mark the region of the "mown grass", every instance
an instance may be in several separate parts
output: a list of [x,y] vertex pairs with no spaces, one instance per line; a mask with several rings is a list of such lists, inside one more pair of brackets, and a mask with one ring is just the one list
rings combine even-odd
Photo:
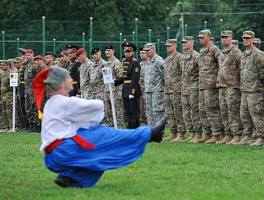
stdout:
[[47,170],[43,163],[43,154],[39,152],[40,140],[40,134],[18,133],[0,133],[0,199],[17,199],[21,200],[42,199],[85,199],[100,200],[104,199],[115,200],[155,200],[168,199],[172,200],[193,199],[203,200],[212,199],[227,199],[231,200],[235,199],[239,200],[244,199],[264,199],[264,192],[263,188],[264,184],[264,147],[213,145],[181,143],[149,143],[146,148],[145,153],[138,161],[126,167],[115,170],[107,171],[94,188],[80,189],[63,189],[54,184],[53,181],[57,175]]

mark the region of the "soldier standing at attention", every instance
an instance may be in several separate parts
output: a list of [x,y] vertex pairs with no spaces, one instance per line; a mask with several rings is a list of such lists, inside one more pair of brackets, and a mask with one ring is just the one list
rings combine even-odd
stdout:
[[9,60],[5,60],[3,64],[5,65],[2,68],[4,72],[1,78],[1,87],[2,105],[2,119],[4,122],[4,126],[5,132],[12,132],[12,109],[13,102],[12,98],[13,92],[12,93],[13,89],[14,88],[10,87],[10,77],[11,63]]
[[133,43],[129,42],[125,42],[121,44],[126,58],[124,59],[122,69],[122,77],[118,79],[116,79],[114,85],[117,86],[121,84],[123,84],[122,93],[123,103],[127,118],[128,125],[127,126],[128,129],[133,129],[139,127],[140,107],[140,101],[141,91],[139,83],[140,75],[141,68],[139,62],[133,57],[133,53],[137,50],[137,48]]
[[[184,123],[182,110],[181,97],[181,91],[182,87],[181,78],[182,71],[180,63],[182,56],[177,50],[177,39],[168,39],[165,44],[167,51],[170,55],[165,59],[164,68],[164,78],[165,82],[164,89],[164,96],[165,112],[168,117],[168,126],[170,130],[170,135],[162,140],[164,141],[179,142],[185,139],[186,128]],[[179,134],[177,138],[176,137],[177,131]]]
[[[219,92],[216,86],[216,81],[219,67],[218,64],[218,58],[221,50],[210,42],[211,34],[210,30],[206,29],[199,32],[198,38],[200,39],[200,42],[203,46],[200,51],[199,62],[198,61],[199,69],[199,109],[200,119],[205,133],[203,137],[199,140],[194,143],[204,143],[213,144],[218,141],[220,141],[220,136],[222,132],[223,127],[220,114],[219,105]],[[211,138],[211,134],[214,136]]]
[[[90,79],[89,90],[88,90],[90,94],[89,95],[88,99],[99,99],[103,101],[104,101],[104,84],[103,79],[102,68],[104,68],[106,63],[106,61],[102,59],[100,50],[98,47],[94,47],[91,51],[92,56],[94,61],[92,67],[90,67],[88,72],[89,72]],[[105,120],[104,121],[105,123]]]
[[62,68],[66,69],[70,74],[71,61],[67,50],[62,50],[64,51],[61,51],[59,55],[63,63],[62,66]]
[[145,69],[146,63],[148,59],[148,56],[146,55],[146,51],[143,50],[143,48],[140,48],[139,53],[140,51],[140,56],[141,60],[140,64],[141,68],[139,84],[141,88],[142,94],[140,98],[140,117],[141,121],[144,125],[148,124],[146,116],[146,106],[145,89],[145,79],[144,81],[145,73]]
[[5,132],[6,130],[4,126],[5,126],[4,123],[3,117],[2,106],[2,99],[1,86],[1,82],[4,72],[3,70],[4,66],[4,61],[2,60],[0,60],[0,132]]
[[148,124],[150,127],[154,127],[157,122],[161,120],[161,119],[164,115],[165,111],[164,104],[164,59],[158,55],[156,53],[156,48],[154,43],[147,43],[146,45],[145,43],[143,50],[146,51],[147,55],[149,58],[146,64],[145,71],[145,84],[146,106],[146,112]]
[[37,131],[37,125],[39,122],[38,115],[35,103],[35,97],[32,88],[33,81],[35,78],[37,74],[38,68],[34,62],[34,54],[32,49],[27,49],[26,52],[27,63],[25,67],[24,75],[25,87],[25,106],[28,118],[29,123],[29,127],[27,130],[27,132],[33,132]]
[[199,57],[199,53],[193,49],[194,43],[194,36],[187,36],[181,41],[185,52],[181,60],[182,78],[182,84],[181,99],[183,114],[184,121],[187,129],[190,133],[190,137],[182,142],[195,142],[201,139],[202,127],[199,115],[199,68],[198,63]]
[[[108,60],[105,67],[110,67],[112,70],[112,75],[114,80],[118,78],[121,78],[121,63],[114,55],[115,50],[114,49],[113,45],[110,44],[105,46],[105,55],[107,56]],[[116,114],[117,123],[117,127],[119,128],[123,128],[124,126],[123,111],[122,92],[122,86],[120,85],[121,86],[112,87],[113,91],[114,102]],[[110,116],[107,120],[105,125],[113,127],[113,121],[111,105],[109,88],[108,84],[105,84],[105,110],[106,116]]]
[[46,67],[51,67],[49,66],[55,65],[54,61],[56,57],[56,54],[52,52],[46,52],[45,55],[45,59]]
[[[255,33],[252,31],[244,31],[242,37],[244,45],[246,49],[242,54],[241,60],[240,83],[240,89],[242,93],[241,99],[240,114],[243,127],[243,131],[244,137],[241,141],[234,145],[246,145],[259,146],[263,146],[264,130],[264,94],[263,96],[264,88],[264,60],[263,53],[258,49],[254,46],[253,41],[254,43]],[[254,125],[256,130],[257,139],[253,144],[251,138],[251,137],[254,130]]]
[[65,46],[68,50],[69,56],[71,60],[70,73],[71,78],[72,76],[73,82],[72,80],[73,90],[68,94],[71,96],[79,96],[81,95],[80,84],[80,70],[79,68],[81,64],[78,59],[76,55],[76,53],[79,48],[77,45],[71,44],[69,44]]
[[217,86],[219,89],[219,98],[221,118],[224,126],[225,136],[221,141],[216,142],[216,144],[233,144],[239,142],[242,134],[242,126],[239,112],[241,99],[241,93],[239,88],[240,86],[240,69],[241,51],[235,47],[232,43],[232,31],[226,30],[221,32],[221,40],[224,47],[219,56],[219,68],[217,80]]
[[89,88],[90,81],[89,72],[88,74],[89,69],[93,64],[93,63],[87,56],[87,52],[82,48],[80,48],[76,53],[76,54],[81,62],[80,71],[80,86],[82,98],[87,99],[88,99],[89,93],[90,93]]

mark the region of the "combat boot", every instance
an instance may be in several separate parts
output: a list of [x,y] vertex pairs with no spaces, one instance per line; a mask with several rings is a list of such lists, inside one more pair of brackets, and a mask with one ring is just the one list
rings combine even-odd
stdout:
[[263,146],[264,145],[264,141],[263,138],[257,138],[257,140],[253,143],[249,145],[251,146]]
[[183,142],[187,142],[191,140],[195,137],[195,133],[191,133],[189,137],[187,139],[180,141]]
[[179,133],[176,139],[171,140],[170,142],[180,142],[186,139],[185,138],[185,137],[183,133]]
[[200,139],[195,141],[195,142],[192,143],[203,143],[210,139],[212,137],[210,135],[206,134],[203,136],[204,137]]
[[162,138],[162,141],[170,141],[176,139],[176,134],[171,133],[168,137]]
[[37,131],[37,126],[34,122],[32,128],[29,132],[34,133],[38,132]]
[[210,139],[204,142],[206,144],[214,144],[219,141],[220,141],[220,135],[216,135],[218,136],[214,136]]
[[25,132],[31,132],[31,130],[33,127],[33,123],[30,123],[28,127],[28,130],[27,128]]
[[161,142],[162,140],[163,131],[167,122],[168,118],[167,116],[164,116],[159,122],[157,125],[152,128],[151,129],[151,137],[149,141],[150,142],[154,141],[155,142]]
[[239,142],[233,145],[250,145],[252,143],[251,136],[245,135],[243,139]]
[[197,143],[197,141],[201,139],[201,133],[196,133],[194,138],[191,140],[187,142],[193,143]]
[[238,143],[240,140],[240,136],[239,135],[235,135],[231,141],[230,142],[226,142],[227,145],[234,144]]
[[221,141],[217,141],[216,144],[226,144],[226,143],[231,141],[233,138],[234,137],[230,135],[226,135]]

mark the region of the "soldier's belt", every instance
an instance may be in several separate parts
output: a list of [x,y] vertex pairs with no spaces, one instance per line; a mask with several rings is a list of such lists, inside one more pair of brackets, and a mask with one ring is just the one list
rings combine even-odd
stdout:
[[72,84],[73,85],[79,83],[77,81],[73,81]]
[[129,80],[125,80],[124,83],[131,83],[133,81]]
[[20,84],[24,84],[24,81],[20,81]]

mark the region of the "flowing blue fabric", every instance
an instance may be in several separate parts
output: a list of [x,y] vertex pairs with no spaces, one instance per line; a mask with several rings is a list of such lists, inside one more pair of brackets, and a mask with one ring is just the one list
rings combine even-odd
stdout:
[[93,143],[96,147],[95,149],[84,149],[80,146],[71,138],[65,140],[50,153],[46,155],[44,159],[46,167],[50,170],[63,176],[69,177],[77,182],[72,187],[90,187],[94,186],[103,174],[105,170],[108,170],[123,167],[135,161],[142,156],[146,145],[150,139],[151,135],[151,129],[147,126],[142,126],[135,129],[115,129],[101,125],[97,125],[86,129],[79,128],[76,134],[81,136],[86,140]]

